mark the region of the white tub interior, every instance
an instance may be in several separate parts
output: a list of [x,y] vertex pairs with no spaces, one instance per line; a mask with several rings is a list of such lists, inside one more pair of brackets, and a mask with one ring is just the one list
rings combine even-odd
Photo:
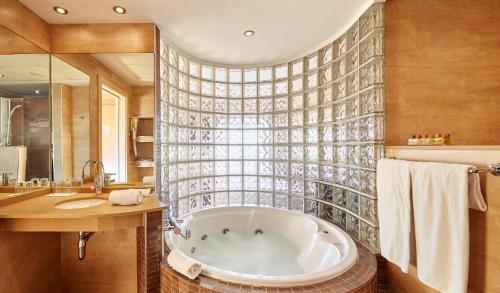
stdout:
[[[231,282],[252,285],[284,287],[313,284],[333,278],[348,270],[356,262],[357,256],[356,246],[348,235],[335,226],[318,218],[291,211],[272,208],[254,207],[225,207],[203,210],[186,215],[183,220],[182,227],[191,231],[191,238],[187,240],[172,233],[166,233],[166,243],[170,249],[179,249],[187,256],[201,263],[203,274]],[[259,228],[262,232],[255,233]]]

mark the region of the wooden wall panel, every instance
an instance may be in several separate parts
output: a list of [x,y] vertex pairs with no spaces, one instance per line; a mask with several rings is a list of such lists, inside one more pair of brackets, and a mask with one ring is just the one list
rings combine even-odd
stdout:
[[56,293],[61,292],[59,283],[60,271],[60,233],[34,233],[12,232],[0,232],[0,265],[1,269],[0,286],[0,292],[19,293],[31,292],[35,293],[52,292]]
[[86,257],[83,261],[79,261],[77,255],[77,243],[78,237],[77,233],[61,233],[61,281],[63,288],[63,292],[70,292],[74,293],[81,292],[114,292],[119,293],[136,292],[137,286],[137,257],[136,228],[131,229],[100,232],[96,232],[87,243]]
[[414,0],[410,1],[398,0],[387,0],[385,7],[385,73],[386,95],[386,129],[388,145],[406,145],[407,139],[412,134],[450,133],[454,144],[473,145],[500,144],[500,124],[497,119],[500,115],[500,37],[500,18],[497,13],[500,9],[500,1],[482,0],[473,1],[465,0]]
[[51,34],[51,49],[53,53],[154,53],[154,24],[150,23],[107,24],[53,24],[50,26]]
[[50,33],[49,24],[18,0],[0,0],[0,26],[2,26],[31,42],[45,51],[50,51]]

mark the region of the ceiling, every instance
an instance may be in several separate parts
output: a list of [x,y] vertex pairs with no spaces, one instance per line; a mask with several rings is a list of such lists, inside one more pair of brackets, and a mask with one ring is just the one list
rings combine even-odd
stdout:
[[146,86],[154,84],[154,55],[151,53],[115,53],[111,54],[92,54],[96,58],[117,74],[128,82],[131,86]]
[[[102,0],[98,1],[78,0],[20,0],[50,23],[102,23],[153,22],[157,24],[163,35],[182,51],[199,59],[218,64],[239,65],[268,64],[277,63],[299,57],[320,47],[343,33],[364,10],[376,0],[209,0]],[[112,7],[118,4],[128,9],[126,15],[118,15],[112,11]],[[53,11],[52,6],[62,6],[69,10],[69,15],[60,15]],[[248,38],[243,36],[243,32],[248,29],[255,30],[255,36]]]

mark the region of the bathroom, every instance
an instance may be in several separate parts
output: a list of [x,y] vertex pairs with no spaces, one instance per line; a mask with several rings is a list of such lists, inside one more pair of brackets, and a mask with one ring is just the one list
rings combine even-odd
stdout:
[[500,208],[500,125],[500,38],[499,2],[491,0],[469,1],[396,0],[230,1],[73,1],[0,0],[0,206],[0,292],[499,292],[498,219]]

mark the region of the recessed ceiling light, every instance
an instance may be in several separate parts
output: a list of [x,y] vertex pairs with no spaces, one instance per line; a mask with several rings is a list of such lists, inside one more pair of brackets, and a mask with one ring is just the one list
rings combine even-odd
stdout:
[[2,78],[6,76],[4,74],[0,74],[0,78]]
[[256,33],[252,30],[246,30],[243,34],[245,35],[243,36],[250,37],[252,36]]
[[35,95],[36,94],[40,94],[40,90],[34,90]]
[[114,6],[113,9],[115,13],[120,14],[126,14],[126,9],[120,6]]
[[68,14],[68,10],[62,7],[55,6],[54,8],[53,6],[54,11],[60,14]]

